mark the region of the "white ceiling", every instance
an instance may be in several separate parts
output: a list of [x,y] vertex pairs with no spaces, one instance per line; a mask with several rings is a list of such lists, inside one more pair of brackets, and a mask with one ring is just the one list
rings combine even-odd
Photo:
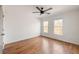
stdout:
[[36,9],[36,6],[40,7],[44,7],[44,9],[53,8],[53,9],[46,12],[52,13],[49,15],[56,14],[54,13],[58,13],[61,12],[59,13],[64,12],[70,10],[76,9],[79,8],[79,5],[3,5],[4,9],[6,9],[6,10],[10,8],[11,10],[11,8],[14,9],[14,7],[18,8],[22,8],[18,11],[22,11],[22,9],[26,10],[25,14],[26,13],[29,14],[35,17],[48,16],[50,16],[47,14],[45,14],[41,15],[37,13],[33,14],[35,13],[31,13],[39,10]]
[[[33,9],[35,10],[32,11],[38,11],[36,8],[36,6],[40,7],[44,7],[44,9],[53,8],[52,10],[48,11],[48,12],[52,14],[56,13],[63,12],[75,9],[79,8],[79,5],[33,5]],[[41,15],[38,14],[34,14],[39,16]],[[44,17],[46,15],[45,13]]]

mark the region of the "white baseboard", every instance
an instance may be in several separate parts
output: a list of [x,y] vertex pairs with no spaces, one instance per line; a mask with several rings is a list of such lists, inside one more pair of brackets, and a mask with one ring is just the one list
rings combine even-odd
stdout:
[[50,36],[46,35],[41,35],[44,36],[48,37],[54,39],[55,39],[66,42],[74,44],[79,45],[79,42],[74,41],[70,40],[60,39],[54,38]]
[[28,37],[26,37],[22,39],[18,39],[15,41],[5,42],[4,45],[16,42],[23,40],[26,40],[32,38],[39,36],[41,35],[39,34],[34,34],[36,35],[32,35]]

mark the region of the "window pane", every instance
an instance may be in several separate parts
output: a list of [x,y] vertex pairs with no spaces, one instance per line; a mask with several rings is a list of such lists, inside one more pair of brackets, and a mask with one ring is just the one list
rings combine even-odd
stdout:
[[62,30],[63,24],[63,20],[61,19],[57,20],[55,20],[54,23],[54,34],[64,35],[63,34],[63,28]]
[[44,21],[43,25],[44,29],[44,33],[45,31],[47,34],[48,30],[48,21]]

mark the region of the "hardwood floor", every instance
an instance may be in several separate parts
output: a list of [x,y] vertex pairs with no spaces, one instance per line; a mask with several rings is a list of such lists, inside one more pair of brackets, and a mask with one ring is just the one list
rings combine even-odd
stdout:
[[56,40],[54,39],[46,38],[48,37],[38,36],[40,37],[36,37],[28,40],[25,40],[13,43],[5,45],[5,48],[3,53],[6,54],[79,54],[79,46],[77,45],[65,42]]

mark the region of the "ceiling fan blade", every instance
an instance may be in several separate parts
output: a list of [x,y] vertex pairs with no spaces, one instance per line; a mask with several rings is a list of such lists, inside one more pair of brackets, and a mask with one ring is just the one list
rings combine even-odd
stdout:
[[41,13],[39,12],[32,12],[35,13]]
[[45,12],[52,9],[53,8],[48,8],[50,9],[44,10]]
[[51,13],[46,13],[49,14]]
[[51,13],[45,12],[45,14],[49,14]]
[[40,11],[42,10],[38,7],[35,7]]

